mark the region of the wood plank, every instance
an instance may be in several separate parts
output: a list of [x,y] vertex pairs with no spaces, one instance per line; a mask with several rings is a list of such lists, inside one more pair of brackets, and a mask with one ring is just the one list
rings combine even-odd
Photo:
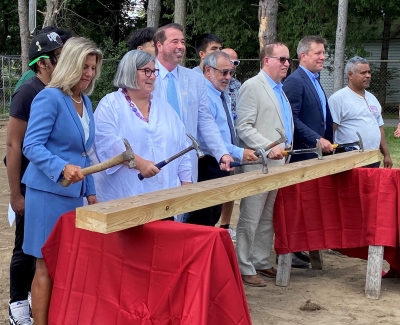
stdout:
[[382,269],[383,265],[383,254],[384,250],[383,246],[369,246],[367,269],[366,281],[365,292],[366,297],[372,299],[379,299],[381,290]]
[[269,167],[269,174],[262,174],[260,165],[260,170],[217,179],[149,193],[78,208],[76,212],[77,217],[76,227],[102,233],[109,233],[125,229],[186,212],[192,211],[272,190],[298,183],[341,172],[373,163],[379,161],[380,155],[378,150],[367,150],[363,152],[353,151],[324,157],[323,160],[313,159],[277,167]]
[[276,280],[276,285],[285,287],[289,285],[290,280],[290,276],[292,259],[292,253],[289,253],[285,254],[280,254],[278,258],[278,262]]

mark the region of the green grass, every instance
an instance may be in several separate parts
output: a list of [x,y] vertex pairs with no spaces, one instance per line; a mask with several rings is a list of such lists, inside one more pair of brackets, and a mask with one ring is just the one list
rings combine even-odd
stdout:
[[388,144],[391,157],[393,163],[393,167],[398,168],[400,168],[400,138],[396,138],[393,134],[396,129],[396,127],[384,127],[386,137]]

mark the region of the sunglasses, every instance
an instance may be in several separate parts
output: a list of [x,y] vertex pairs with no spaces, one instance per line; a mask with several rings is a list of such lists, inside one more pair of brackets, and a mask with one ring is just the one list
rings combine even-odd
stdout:
[[240,60],[231,60],[232,64],[236,67],[240,64]]
[[144,68],[142,69],[136,69],[139,71],[144,71],[146,77],[151,77],[151,73],[152,75],[153,73],[156,78],[159,74],[159,69],[151,70],[153,69],[148,68]]
[[273,58],[278,59],[281,64],[284,64],[287,60],[290,65],[292,63],[292,59],[291,58],[283,57],[278,57],[272,56],[268,58]]
[[216,68],[212,66],[209,66],[213,69],[218,71],[225,77],[229,74],[231,76],[233,76],[235,73],[236,72],[235,69],[225,69],[221,70]]

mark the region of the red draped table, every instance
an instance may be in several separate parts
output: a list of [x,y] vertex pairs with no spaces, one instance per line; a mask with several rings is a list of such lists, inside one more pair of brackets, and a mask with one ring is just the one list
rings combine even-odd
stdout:
[[285,254],[291,252],[320,250],[331,248],[336,249],[349,256],[368,259],[368,245],[384,246],[384,258],[395,270],[400,271],[400,220],[399,216],[400,210],[399,196],[400,192],[400,169],[380,169],[359,168],[345,172],[294,185],[280,189],[275,204],[274,224],[275,234],[275,249],[278,254]]
[[237,263],[235,252],[228,232],[222,229],[184,224],[167,221],[160,221],[106,235],[75,228],[75,212],[70,212],[61,217],[42,250],[47,267],[54,282],[49,315],[49,324],[79,324],[114,325],[139,324],[163,325],[186,324],[191,325],[238,324],[242,325],[251,324],[246,298]]

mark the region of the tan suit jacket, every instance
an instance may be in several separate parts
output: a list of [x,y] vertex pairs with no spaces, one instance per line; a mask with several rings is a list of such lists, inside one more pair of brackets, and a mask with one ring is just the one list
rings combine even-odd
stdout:
[[[239,146],[254,149],[265,148],[270,144],[280,138],[280,134],[274,129],[279,128],[284,132],[284,125],[280,106],[275,94],[262,71],[258,75],[246,81],[239,90],[237,102],[237,117],[235,125],[239,141]],[[268,166],[275,166],[284,164],[284,159],[280,160],[272,160],[268,159]],[[245,171],[254,170],[261,167],[249,168],[246,165]],[[285,143],[278,145],[284,150]],[[292,133],[294,128],[292,119]]]

